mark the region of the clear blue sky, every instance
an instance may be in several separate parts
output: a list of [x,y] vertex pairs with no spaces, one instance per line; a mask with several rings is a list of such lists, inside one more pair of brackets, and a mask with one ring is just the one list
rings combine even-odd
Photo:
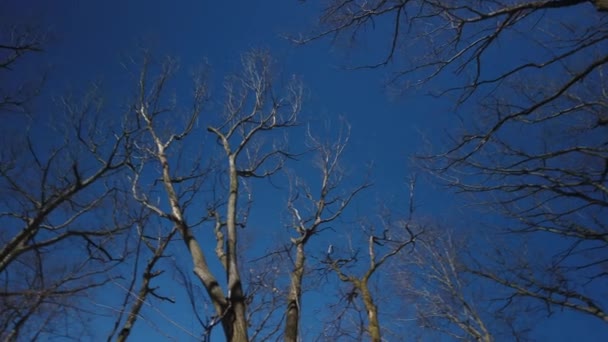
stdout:
[[[319,9],[314,1],[304,4],[295,0],[233,1],[149,1],[22,0],[3,2],[0,23],[31,23],[43,30],[50,32],[43,59],[44,65],[30,66],[37,70],[49,67],[51,71],[45,94],[46,99],[62,95],[67,89],[80,89],[89,82],[100,81],[110,106],[118,106],[128,99],[136,84],[125,84],[124,68],[120,65],[129,57],[140,57],[138,47],[148,48],[155,56],[171,55],[179,58],[183,70],[189,70],[205,61],[211,66],[213,83],[219,84],[224,76],[238,67],[240,55],[252,48],[268,48],[278,63],[278,68],[285,76],[293,74],[300,76],[308,91],[303,118],[316,123],[343,115],[352,126],[352,136],[345,165],[353,170],[354,179],[363,175],[362,165],[372,160],[374,164],[373,176],[375,187],[369,194],[373,206],[382,201],[405,204],[407,196],[408,157],[425,149],[425,142],[439,142],[450,127],[449,103],[415,93],[395,97],[383,88],[384,70],[362,71],[345,71],[343,66],[348,65],[349,51],[324,40],[305,46],[295,46],[282,37],[286,34],[296,34],[309,31],[314,24]],[[608,326],[578,315],[557,313],[554,318],[541,323],[535,335],[539,341],[600,341],[608,335]],[[424,215],[445,215],[445,221],[460,214],[460,205],[445,191],[422,180],[416,195],[419,214]],[[143,322],[138,322],[132,340],[163,340]],[[183,315],[179,305],[164,306],[166,315],[174,317],[182,324],[197,324]],[[304,331],[315,330],[315,313],[310,310],[304,312]],[[368,50],[371,57],[384,47],[368,43],[360,48]],[[264,208],[252,222],[263,227]],[[311,249],[318,253],[325,248],[326,242],[320,242]],[[308,297],[312,307],[320,296],[313,294]],[[578,334],[582,331],[589,335],[583,337]],[[361,213],[369,208],[358,207]],[[109,326],[99,326],[105,332]],[[179,340],[188,340],[184,334]]]

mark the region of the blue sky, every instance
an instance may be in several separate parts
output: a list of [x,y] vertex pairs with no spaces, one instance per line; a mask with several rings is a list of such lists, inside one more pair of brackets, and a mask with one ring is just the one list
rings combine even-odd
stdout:
[[[53,81],[68,87],[79,87],[83,84],[98,80],[112,88],[124,77],[120,64],[128,57],[138,56],[138,47],[150,49],[155,56],[176,55],[185,71],[207,61],[210,65],[215,83],[237,68],[241,54],[252,48],[268,48],[286,75],[295,74],[301,77],[310,94],[304,110],[309,116],[321,120],[328,116],[344,115],[353,127],[353,132],[358,138],[353,140],[352,148],[364,160],[376,160],[378,167],[395,170],[394,176],[405,172],[405,157],[418,149],[420,130],[425,132],[433,117],[444,117],[443,109],[438,101],[423,101],[413,96],[397,99],[389,97],[382,88],[384,76],[376,72],[345,72],[343,58],[347,51],[332,47],[325,40],[311,46],[297,47],[280,37],[286,34],[297,34],[313,26],[316,6],[295,1],[278,1],[218,3],[192,1],[179,7],[164,1],[142,3],[114,1],[91,3],[76,1],[62,1],[50,3],[43,1],[23,1],[15,11],[8,10],[3,13],[23,12],[26,18],[36,19],[39,27],[51,27],[51,43],[46,49],[45,57],[53,72]],[[403,146],[396,152],[402,166],[400,170],[394,168],[395,164],[383,165],[386,159],[376,157],[385,153],[385,146]],[[412,138],[411,142],[403,143],[403,138]]]
[[[401,212],[406,212],[407,178],[412,169],[409,165],[409,157],[428,148],[425,144],[445,141],[445,134],[455,122],[449,102],[424,95],[425,90],[396,96],[384,87],[386,69],[347,71],[344,67],[361,58],[375,58],[385,47],[382,42],[366,42],[356,47],[366,53],[355,55],[342,46],[333,46],[327,39],[305,46],[296,46],[283,37],[309,31],[314,25],[319,9],[314,1],[304,3],[294,0],[237,1],[134,1],[22,0],[3,3],[0,21],[7,25],[11,23],[35,23],[38,28],[49,32],[44,58],[28,64],[25,73],[50,70],[45,92],[37,103],[36,109],[43,112],[49,108],[46,101],[62,95],[67,91],[77,94],[90,82],[100,82],[108,108],[118,109],[127,102],[135,87],[124,80],[135,79],[121,64],[131,57],[138,59],[142,46],[158,57],[169,55],[177,57],[185,73],[203,63],[209,64],[216,94],[224,76],[238,68],[241,54],[252,48],[267,48],[277,61],[277,68],[285,78],[293,74],[301,78],[307,90],[302,119],[317,124],[329,120],[336,123],[341,115],[352,125],[352,134],[344,164],[351,172],[354,183],[363,176],[365,163],[373,162],[373,189],[365,195],[367,200],[357,202],[349,215],[370,213],[381,201],[397,207],[402,202]],[[587,332],[586,341],[599,341],[608,334],[608,328],[579,315],[557,313],[553,318],[542,322],[535,334],[540,341],[571,341],[577,339],[580,330]],[[421,178],[416,196],[418,213],[423,216],[435,216],[438,222],[449,221],[466,211],[458,200],[446,190]],[[260,194],[261,200],[270,203],[252,216],[252,226],[267,226],[270,218],[280,220],[282,216],[273,209],[286,198],[271,198],[274,194]],[[159,304],[159,309],[182,324],[197,324],[182,308],[183,302],[175,306]],[[132,339],[162,340],[157,333],[142,322],[138,322]],[[315,331],[315,315],[312,309],[304,313],[303,329]],[[305,296],[313,307],[325,305],[316,292]],[[322,240],[311,248],[313,255],[325,249],[326,241]],[[265,235],[263,239],[286,234],[276,227],[276,232]],[[468,225],[472,218],[466,217],[460,225]],[[182,256],[176,258],[187,263],[188,259]],[[290,141],[301,139],[296,134]],[[182,335],[180,340],[187,340],[187,335]],[[43,134],[43,139],[54,139]],[[317,177],[306,173],[304,177]],[[346,234],[337,237],[344,240]],[[103,319],[98,324],[107,324]]]

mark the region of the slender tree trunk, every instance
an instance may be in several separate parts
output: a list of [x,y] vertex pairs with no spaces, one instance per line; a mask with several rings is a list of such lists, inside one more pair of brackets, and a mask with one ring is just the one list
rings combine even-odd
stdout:
[[[245,334],[245,339],[232,339],[235,334],[233,331],[234,320],[229,318],[233,316],[231,311],[235,308],[227,302],[217,281],[209,269],[206,259],[198,242],[192,233],[184,219],[181,207],[171,179],[168,160],[164,151],[164,147],[154,135],[158,150],[158,157],[163,169],[163,181],[167,194],[171,208],[173,219],[190,253],[194,267],[194,272],[200,280],[209,294],[218,317],[225,317],[222,320],[222,326],[228,341],[247,341]],[[236,200],[234,200],[234,206],[236,206]]]
[[229,157],[229,166],[230,190],[228,199],[226,229],[227,227],[227,239],[226,244],[228,273],[228,285],[229,311],[224,317],[223,322],[224,326],[231,325],[231,329],[225,333],[228,341],[235,342],[244,342],[248,341],[245,297],[244,295],[237,262],[237,211],[238,189],[238,175],[236,165],[236,155],[232,154]]
[[151,276],[145,276],[151,273],[154,263],[149,263],[144,273],[143,282],[141,286],[138,294],[135,300],[135,302],[128,316],[126,321],[117,337],[117,342],[123,342],[127,340],[136,321],[140,312],[148,292]]
[[378,311],[368,287],[367,281],[368,280],[364,278],[356,283],[355,285],[361,293],[362,299],[364,303],[368,316],[368,330],[372,342],[381,342],[381,338],[380,327],[378,316]]
[[286,342],[297,342],[299,330],[301,294],[301,287],[304,269],[305,260],[304,249],[304,244],[301,240],[296,243],[296,256],[295,267],[291,277],[291,285],[289,295],[288,293],[286,320],[284,337]]

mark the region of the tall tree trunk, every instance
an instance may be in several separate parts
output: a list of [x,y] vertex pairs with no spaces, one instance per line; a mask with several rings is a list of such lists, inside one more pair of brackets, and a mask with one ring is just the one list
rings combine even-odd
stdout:
[[228,283],[229,312],[224,316],[223,323],[224,326],[231,325],[231,327],[226,333],[227,340],[233,342],[244,342],[248,341],[245,297],[244,295],[237,262],[237,221],[238,179],[238,174],[236,166],[236,155],[232,153],[229,157],[229,173],[230,185],[227,209],[227,219],[226,224],[227,232],[226,251],[227,249]]
[[378,316],[378,311],[377,307],[374,302],[371,294],[369,290],[366,277],[360,280],[355,285],[361,293],[362,297],[368,316],[368,330],[372,342],[381,342],[381,338],[380,327]]
[[304,271],[305,258],[304,251],[304,243],[300,240],[296,242],[296,258],[294,270],[291,277],[291,285],[289,295],[288,293],[285,331],[284,338],[286,342],[297,342],[299,330],[301,289],[302,280]]
[[170,203],[172,218],[190,253],[194,267],[194,272],[198,277],[204,286],[211,299],[217,315],[224,318],[221,323],[228,341],[247,341],[246,336],[245,339],[232,340],[229,336],[234,336],[233,329],[233,322],[227,319],[233,315],[226,311],[234,309],[226,300],[216,278],[214,277],[209,268],[199,243],[193,235],[189,227],[185,221],[178,197],[172,183],[170,173],[168,160],[164,150],[164,146],[157,137],[153,134],[158,150],[158,158],[162,166],[163,183]]

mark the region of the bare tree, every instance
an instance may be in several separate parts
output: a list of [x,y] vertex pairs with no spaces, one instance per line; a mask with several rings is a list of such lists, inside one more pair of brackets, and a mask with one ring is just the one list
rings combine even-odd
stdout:
[[291,273],[291,282],[289,292],[287,296],[287,307],[285,325],[285,341],[299,342],[299,324],[301,317],[301,309],[302,287],[306,264],[306,254],[305,247],[312,237],[326,229],[328,224],[336,220],[340,217],[356,195],[371,185],[365,182],[346,193],[341,193],[340,187],[345,176],[343,168],[339,163],[347,144],[350,134],[350,126],[345,124],[336,140],[332,143],[324,143],[320,137],[314,137],[309,125],[308,137],[311,147],[318,155],[316,159],[321,173],[321,183],[318,197],[314,195],[310,188],[299,179],[295,179],[294,190],[288,201],[288,206],[293,218],[292,226],[298,236],[290,239],[295,251],[293,259],[293,269]]
[[[458,334],[452,335],[458,339],[490,342],[495,339],[475,306],[475,300],[466,296],[466,286],[460,265],[449,235],[445,241],[448,246],[441,246],[441,241],[435,246],[420,242],[418,251],[423,250],[424,256],[416,255],[416,261],[421,267],[417,270],[426,277],[425,281],[432,282],[428,287],[417,284],[409,288],[412,296],[422,300],[422,307],[418,308],[417,313],[423,325],[433,328],[439,328],[443,325],[432,322],[438,320],[445,320],[457,326],[464,335]],[[444,332],[450,334],[450,330],[445,328]],[[431,241],[438,242],[437,238]]]
[[[138,155],[130,163],[132,184],[131,191],[134,198],[146,209],[173,226],[164,232],[162,223],[158,232],[154,234],[152,229],[143,223],[138,231],[139,243],[144,245],[152,254],[147,261],[139,287],[132,305],[116,339],[122,341],[126,340],[149,295],[158,299],[171,301],[169,297],[160,294],[156,288],[151,287],[151,281],[165,271],[161,269],[155,269],[160,260],[165,257],[165,251],[177,233],[181,235],[194,265],[194,271],[200,278],[208,268],[207,262],[199,244],[193,233],[192,229],[200,225],[207,217],[206,213],[193,223],[186,222],[186,211],[194,201],[200,198],[200,188],[208,172],[196,154],[183,156],[191,151],[184,148],[184,142],[194,130],[207,95],[205,80],[203,75],[195,75],[192,97],[192,106],[182,115],[174,102],[165,93],[168,85],[178,68],[177,62],[169,58],[160,64],[160,70],[156,78],[149,75],[155,67],[150,56],[146,55],[139,78],[136,102],[133,107],[133,120],[139,129],[137,140]],[[125,309],[135,281],[133,278],[123,306]],[[214,279],[202,278],[204,284],[213,283],[218,286]],[[155,174],[151,183],[146,182],[141,178],[148,178],[150,173]],[[164,190],[163,202],[168,206],[161,204],[161,194]],[[215,289],[209,285],[208,290],[212,293]],[[119,319],[113,331],[118,328]],[[159,194],[153,197],[154,192]],[[171,153],[175,151],[177,155]]]
[[[237,246],[237,227],[246,222],[239,222],[238,213],[239,183],[249,178],[265,178],[273,175],[283,167],[284,159],[293,156],[286,148],[274,143],[267,147],[259,137],[267,131],[274,131],[295,126],[301,108],[302,94],[301,85],[295,80],[288,84],[285,97],[277,97],[273,84],[272,61],[268,53],[255,51],[243,56],[243,74],[228,80],[227,87],[227,101],[225,109],[225,117],[222,123],[216,126],[209,126],[208,130],[216,136],[219,144],[223,148],[227,162],[228,194],[224,219],[216,221],[221,227],[225,227],[225,237],[217,230],[218,243],[225,242],[225,250],[216,249],[219,258],[227,273],[228,299],[230,306],[228,312],[222,312],[226,321],[233,321],[234,341],[247,341],[246,298],[237,261],[239,256]],[[246,109],[246,104],[250,104],[250,110]]]
[[281,340],[281,331],[285,319],[286,303],[288,292],[285,284],[289,277],[289,269],[285,266],[288,262],[287,258],[289,251],[285,243],[280,241],[271,247],[271,251],[266,253],[261,257],[256,258],[247,262],[247,266],[250,270],[247,274],[247,287],[246,287],[248,310],[248,321],[250,325],[250,341],[269,341],[273,340],[277,341]]
[[[367,243],[367,255],[369,263],[368,267],[362,267],[358,259],[359,250],[356,245],[349,248],[350,252],[345,257],[334,254],[333,245],[328,249],[326,259],[322,262],[337,275],[340,281],[350,286],[350,290],[345,292],[341,299],[346,305],[346,309],[352,308],[357,312],[361,311],[356,303],[359,299],[363,305],[363,312],[365,312],[366,324],[360,319],[360,331],[368,334],[371,341],[378,342],[382,340],[382,329],[379,319],[378,305],[370,288],[370,282],[372,278],[388,261],[393,259],[408,246],[414,246],[419,235],[423,233],[423,229],[415,224],[412,220],[412,216],[414,208],[413,195],[415,182],[413,177],[410,184],[410,196],[409,217],[405,220],[399,220],[395,222],[383,219],[380,225],[362,222],[361,226],[364,237]],[[339,314],[337,320],[329,323],[339,328],[344,314]],[[337,331],[338,336],[343,332]],[[393,269],[389,265],[387,269]]]
[[[116,274],[113,270],[129,253],[121,238],[137,219],[121,208],[129,207],[129,201],[120,190],[120,183],[113,179],[124,171],[129,157],[129,131],[122,124],[103,119],[104,112],[94,90],[83,95],[79,103],[67,96],[60,100],[61,115],[56,115],[53,123],[32,121],[24,128],[5,135],[0,166],[0,175],[2,211],[0,217],[4,228],[0,234],[0,276],[3,282],[0,308],[2,312],[1,329],[2,337],[11,340],[19,338],[37,338],[53,332],[58,317],[78,319],[89,314],[83,302],[95,289],[109,283]],[[49,140],[43,141],[34,137],[42,130]],[[98,130],[98,125],[105,125],[108,129]],[[115,210],[116,203],[124,204]],[[75,327],[72,332],[80,334]]]
[[475,241],[476,232],[468,232],[464,229],[457,230],[436,224],[431,228],[427,223],[427,229],[424,236],[418,240],[415,250],[399,260],[399,274],[394,279],[397,290],[404,295],[404,305],[415,305],[417,320],[423,334],[428,334],[429,329],[451,337],[457,340],[489,342],[506,338],[520,341],[525,340],[529,327],[521,320],[532,321],[533,313],[524,306],[505,305],[504,294],[496,289],[490,282],[481,280],[469,271],[473,262],[470,255],[479,253],[482,248],[478,245],[492,243],[483,239]]
[[[210,203],[206,212],[193,214],[200,219],[196,224],[187,223],[185,211],[199,192],[201,178],[204,174],[198,167],[198,160],[187,166],[180,165],[179,169],[189,173],[182,175],[177,173],[178,165],[183,159],[170,157],[169,152],[173,145],[179,143],[189,135],[195,128],[205,95],[204,83],[196,83],[193,109],[186,117],[184,129],[178,133],[167,132],[166,115],[174,110],[162,100],[162,93],[175,67],[171,61],[163,65],[160,75],[148,89],[147,68],[142,73],[139,92],[140,96],[135,110],[146,132],[148,143],[141,144],[151,162],[161,167],[160,180],[170,209],[166,211],[149,196],[150,190],[142,190],[141,178],[148,162],[134,167],[133,193],[135,198],[156,214],[172,223],[184,241],[194,263],[194,272],[206,290],[215,310],[215,319],[209,324],[210,328],[220,321],[227,341],[248,341],[247,299],[239,266],[238,228],[246,225],[248,202],[243,206],[239,205],[239,199],[243,199],[240,186],[249,179],[269,177],[281,169],[285,158],[290,158],[291,154],[277,142],[266,144],[261,135],[279,137],[273,132],[295,125],[301,103],[301,89],[295,80],[287,86],[285,97],[276,97],[271,69],[272,62],[268,53],[255,51],[242,56],[242,72],[226,79],[226,101],[223,115],[218,125],[209,125],[207,129],[215,138],[222,152],[220,158],[225,160],[227,165],[218,169],[220,179],[226,180],[225,195]],[[220,283],[208,264],[206,253],[201,247],[193,231],[193,227],[209,219],[215,221],[214,234],[217,242],[215,253],[225,272],[227,287],[226,291],[222,290]]]
[[[382,340],[381,335],[381,328],[378,305],[370,288],[370,279],[386,261],[398,254],[403,248],[414,243],[416,236],[406,225],[406,227],[412,235],[405,240],[388,238],[384,239],[373,235],[369,236],[367,250],[370,264],[368,268],[364,270],[361,275],[357,275],[350,271],[346,270],[350,264],[358,262],[356,253],[347,258],[339,258],[335,259],[330,256],[327,261],[328,266],[338,275],[339,280],[350,285],[352,289],[344,294],[343,301],[346,303],[347,307],[352,306],[356,312],[360,310],[354,301],[361,300],[363,307],[362,311],[366,313],[366,321],[364,329],[362,320],[361,323],[361,332],[368,334],[371,341],[378,342]],[[376,250],[380,246],[385,247],[385,243],[387,247],[385,252],[376,258]],[[338,322],[333,322],[330,324],[341,324]],[[343,318],[338,316],[339,319]]]
[[[158,288],[152,286],[152,280],[165,272],[161,269],[157,269],[157,265],[160,263],[161,259],[166,258],[165,252],[177,233],[177,229],[173,228],[168,234],[164,235],[160,232],[155,236],[144,234],[143,228],[149,225],[144,219],[137,224],[138,228],[138,245],[134,254],[135,258],[133,275],[126,291],[125,298],[122,306],[123,310],[119,310],[114,327],[107,338],[110,342],[118,331],[116,340],[122,342],[127,340],[136,322],[139,317],[143,307],[148,301],[148,296],[152,296],[163,301],[176,302],[169,297],[164,296],[158,293]],[[139,274],[139,262],[143,254],[142,248],[149,250],[152,255],[148,258],[141,276],[142,280],[138,290],[134,293],[134,291]],[[130,309],[126,311],[127,305],[132,302]],[[124,314],[126,313],[126,319],[122,322]]]
[[[510,232],[533,233],[551,256],[542,260],[529,260],[527,267],[534,272],[502,272],[516,269],[515,265],[502,264],[503,269],[491,270],[481,264],[477,274],[510,289],[514,296],[528,298],[548,307],[567,308],[606,321],[606,293],[598,289],[605,288],[608,280],[605,269],[607,245],[607,187],[606,110],[608,101],[605,74],[608,33],[606,1],[449,1],[437,0],[356,2],[345,0],[330,1],[321,17],[319,30],[304,42],[327,36],[351,39],[362,38],[364,32],[378,22],[387,23],[392,28],[386,38],[387,52],[381,60],[360,67],[371,68],[391,65],[395,71],[390,82],[400,88],[430,84],[441,89],[435,96],[455,96],[454,101],[463,112],[478,114],[462,116],[463,129],[450,139],[446,151],[422,158],[426,167],[458,190],[477,194],[484,205],[493,205],[505,219],[502,225]],[[515,43],[520,48],[513,54]]]

